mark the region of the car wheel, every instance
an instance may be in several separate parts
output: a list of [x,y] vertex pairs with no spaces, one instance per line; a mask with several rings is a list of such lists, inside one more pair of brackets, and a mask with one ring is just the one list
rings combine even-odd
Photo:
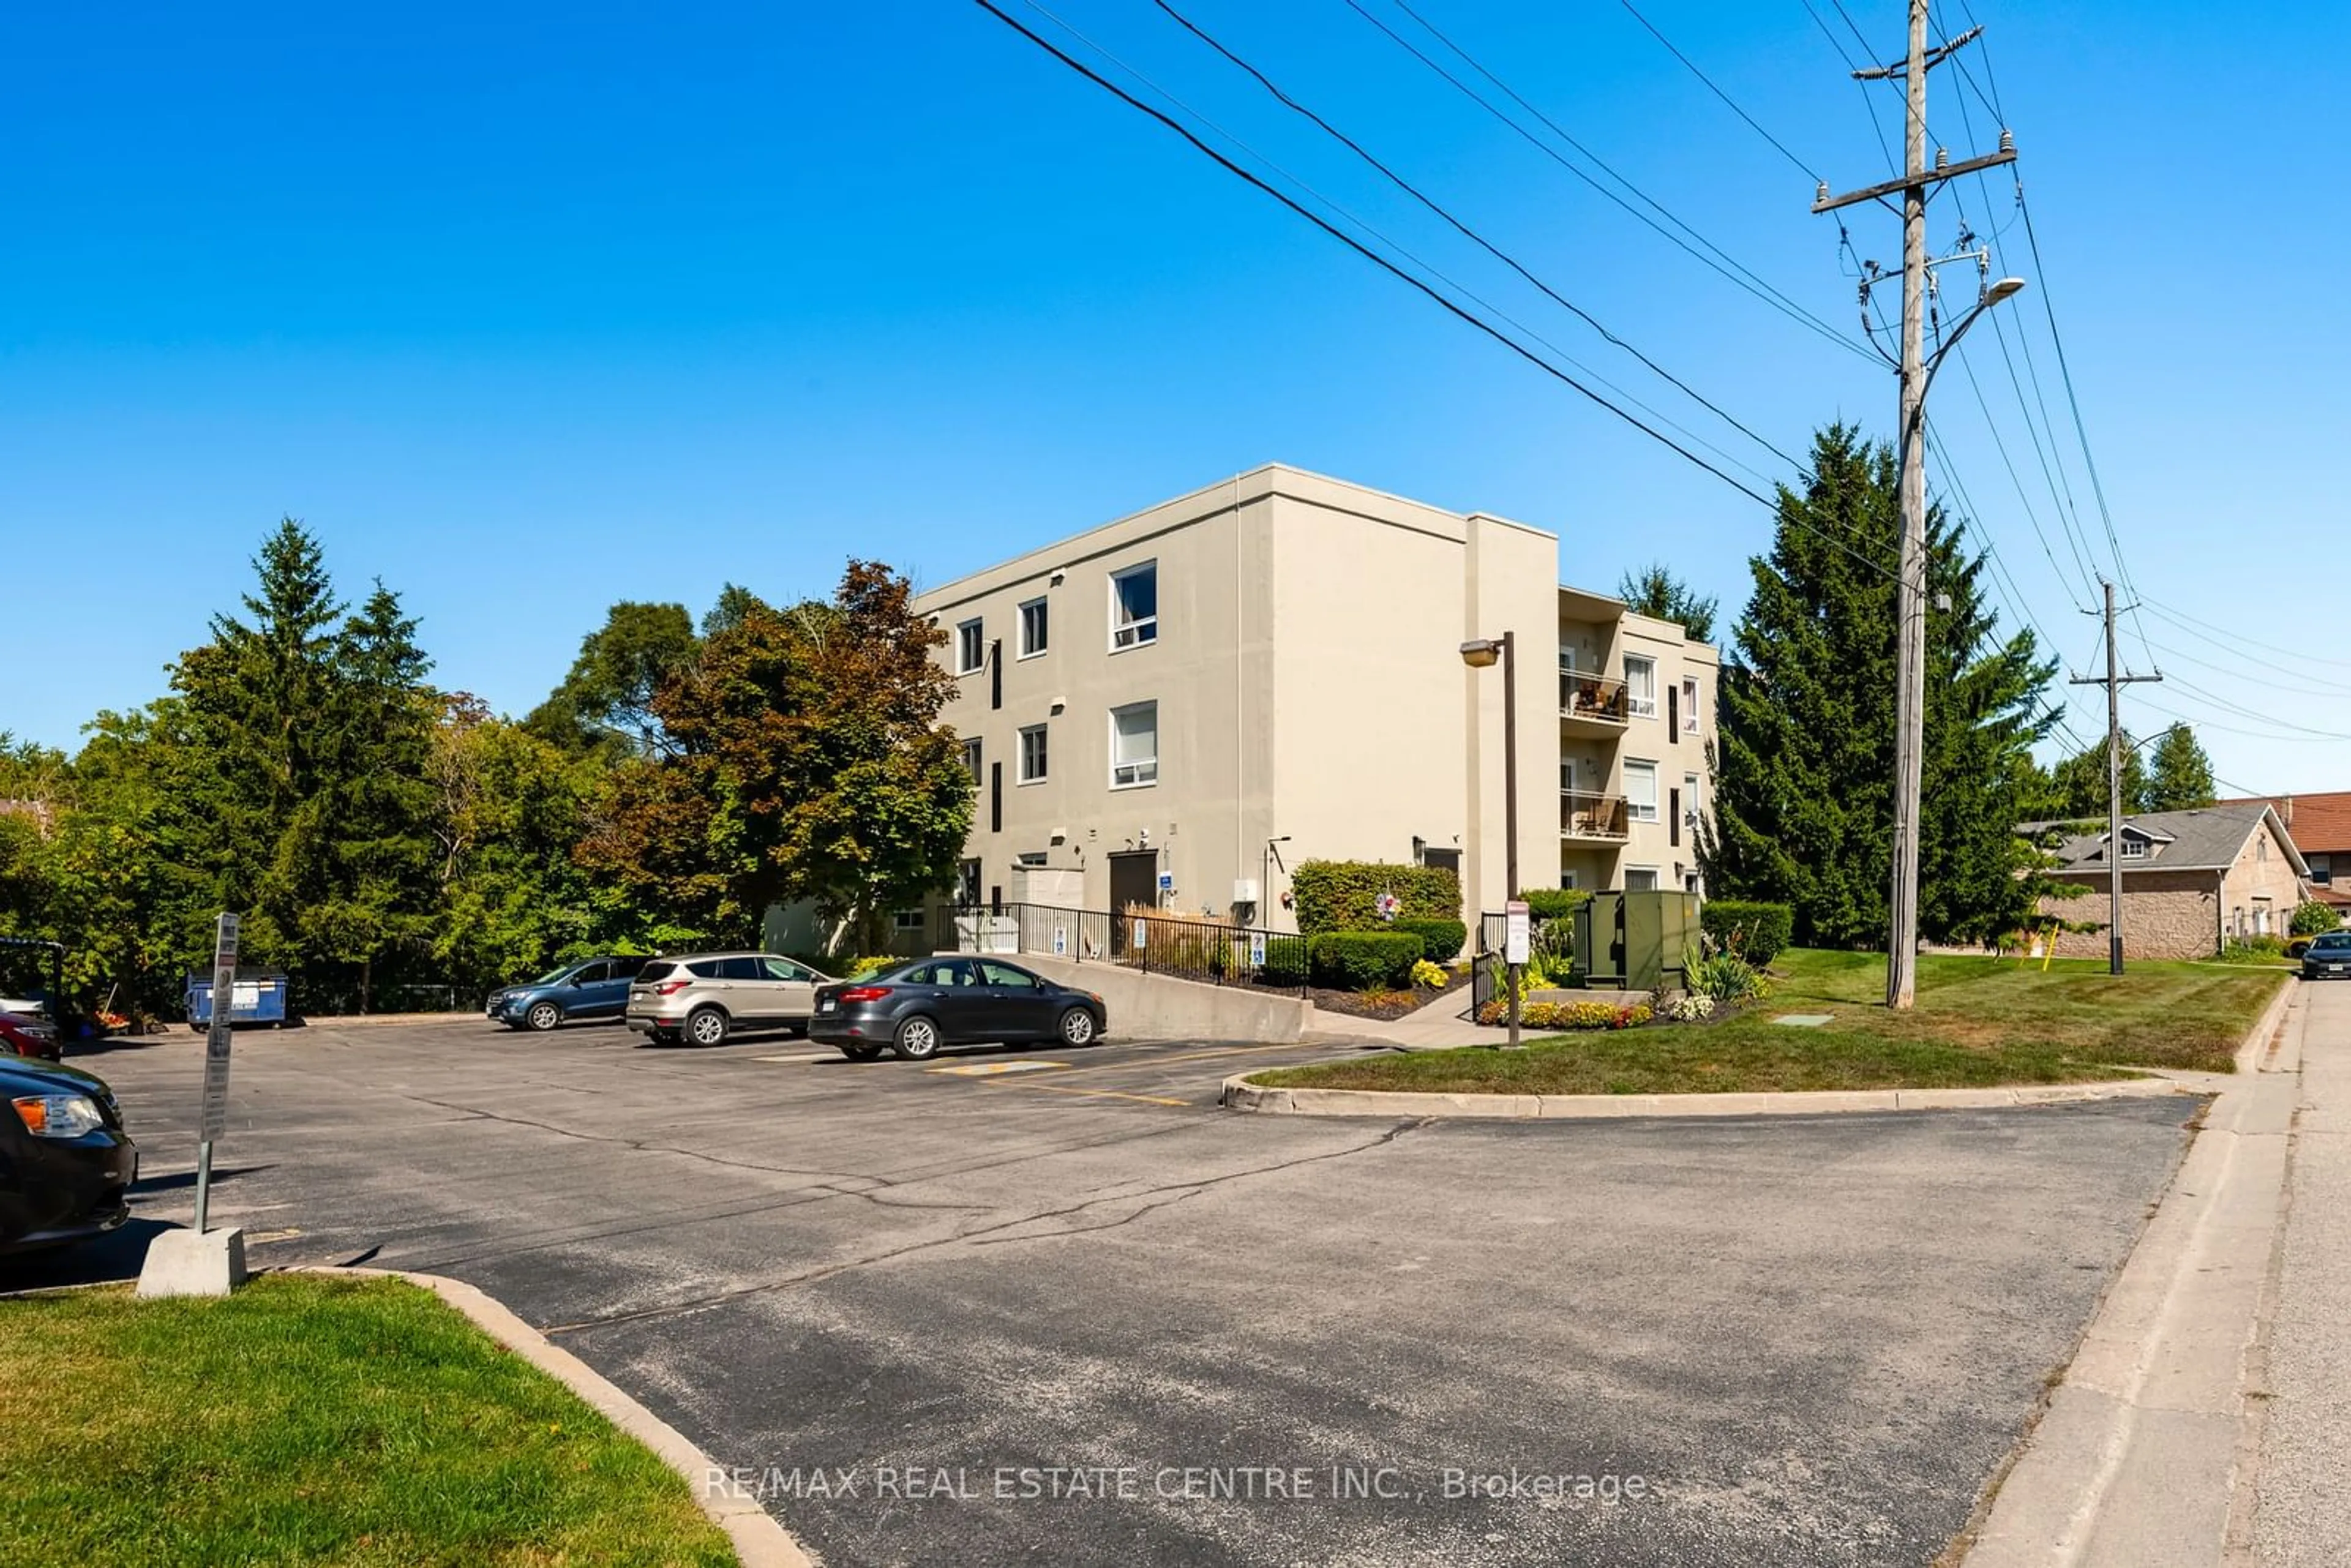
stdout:
[[716,1007],[705,1007],[697,1009],[688,1017],[685,1026],[686,1035],[698,1046],[714,1047],[724,1043],[729,1033],[729,1023],[726,1014]]
[[843,1044],[840,1048],[846,1058],[853,1061],[869,1062],[877,1059],[882,1051],[882,1046],[868,1044]]
[[903,1020],[894,1036],[894,1050],[901,1059],[910,1061],[927,1061],[936,1055],[942,1043],[937,1025],[926,1017],[917,1016]]
[[1064,1044],[1073,1047],[1083,1047],[1092,1042],[1096,1034],[1096,1026],[1092,1015],[1082,1008],[1071,1008],[1063,1013],[1059,1022],[1059,1037]]
[[562,1009],[552,1001],[542,1001],[532,1006],[527,1012],[526,1019],[528,1028],[535,1031],[545,1032],[556,1029],[562,1020]]

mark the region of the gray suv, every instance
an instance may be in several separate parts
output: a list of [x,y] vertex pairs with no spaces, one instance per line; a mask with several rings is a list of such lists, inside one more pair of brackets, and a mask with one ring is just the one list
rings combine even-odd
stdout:
[[687,955],[648,961],[633,978],[624,1015],[626,1026],[661,1044],[687,1040],[700,1046],[717,1046],[740,1029],[805,1028],[814,1011],[816,988],[834,983],[833,979],[794,959],[772,954],[744,952]]

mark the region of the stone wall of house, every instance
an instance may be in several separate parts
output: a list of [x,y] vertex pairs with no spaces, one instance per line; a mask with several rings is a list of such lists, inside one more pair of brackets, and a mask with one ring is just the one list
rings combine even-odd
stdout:
[[[2214,872],[2139,872],[2125,876],[2124,946],[2126,957],[2189,958],[2210,956],[2218,950],[2220,923]],[[2063,873],[2065,881],[2095,888],[2092,894],[2069,899],[2043,898],[2040,912],[2070,925],[2096,922],[2096,931],[2060,933],[2056,949],[2060,956],[2105,958],[2109,955],[2109,897],[2105,876],[2077,872]]]
[[2223,894],[2228,932],[2231,936],[2266,934],[2282,936],[2287,934],[2294,911],[2300,900],[2302,884],[2283,842],[2266,822],[2262,831],[2250,835],[2227,877]]

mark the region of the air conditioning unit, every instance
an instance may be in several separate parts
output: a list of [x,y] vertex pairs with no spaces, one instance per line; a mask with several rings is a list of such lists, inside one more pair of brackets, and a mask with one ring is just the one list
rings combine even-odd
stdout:
[[1231,903],[1255,904],[1259,900],[1259,883],[1257,879],[1243,878],[1235,880],[1232,885]]

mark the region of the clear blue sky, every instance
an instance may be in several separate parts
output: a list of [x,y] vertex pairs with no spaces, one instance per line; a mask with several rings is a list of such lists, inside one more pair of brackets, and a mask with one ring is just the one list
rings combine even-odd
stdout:
[[[137,706],[246,580],[246,557],[281,513],[318,531],[347,591],[380,574],[421,614],[441,680],[518,713],[542,696],[614,598],[708,600],[730,578],[775,599],[823,591],[850,550],[897,562],[928,583],[1271,458],[1559,530],[1565,577],[1595,588],[1658,556],[1738,611],[1767,514],[1509,355],[1050,60],[972,4],[856,6],[120,6],[18,9],[0,53],[7,242],[0,253],[0,523],[12,583],[0,629],[0,728],[65,745],[95,708]],[[2053,299],[2126,561],[2147,596],[2227,634],[2147,616],[2126,655],[2182,679],[2127,699],[2143,734],[2161,706],[2195,718],[2225,779],[2252,789],[2351,788],[2351,742],[2291,736],[2351,730],[2351,667],[2314,539],[2335,532],[2347,317],[2324,282],[2344,241],[2326,94],[2291,69],[2344,43],[2339,6],[1972,3],[1990,32],[1989,79],[2018,137],[2047,277],[2009,226],[2001,259],[2037,290],[2009,307],[2056,428],[2053,486],[1989,331],[1969,354],[2063,571],[2045,558],[1959,368],[1937,383],[1938,422],[1983,527],[2064,658],[2085,666],[2095,640],[2061,523],[2066,493],[2102,565],[2105,546],[2036,291]],[[1788,451],[1837,415],[1891,428],[1892,376],[1775,315],[1635,222],[1410,59],[1340,0],[1192,0],[1186,9],[1648,353]],[[1834,221],[1808,214],[1813,185],[1614,5],[1425,0],[1419,10],[1679,218],[1841,330],[1855,319]],[[1058,15],[1270,158],[1620,385],[1769,474],[1781,468],[1323,141],[1143,0],[1052,0]],[[1645,12],[1808,166],[1843,189],[1886,173],[1864,95],[1798,0],[1738,6],[1654,0]],[[1957,159],[1993,140],[1987,107],[1946,69],[1928,118]],[[1846,2],[1876,48],[1899,48],[1900,5]],[[1892,215],[1855,210],[1859,254],[1899,257]],[[1965,190],[1979,226],[2015,215],[2000,180]],[[2292,669],[2241,638],[2315,651]],[[1364,4],[1414,37],[1392,0]]]

